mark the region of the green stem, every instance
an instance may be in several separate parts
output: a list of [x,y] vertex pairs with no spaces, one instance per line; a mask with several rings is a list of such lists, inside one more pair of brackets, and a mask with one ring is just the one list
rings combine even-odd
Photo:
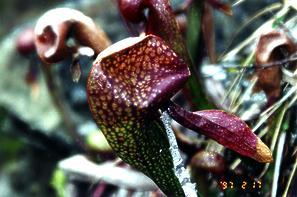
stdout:
[[194,110],[215,108],[215,106],[208,101],[202,85],[201,77],[198,70],[195,65],[199,64],[199,56],[202,52],[201,48],[202,49],[200,40],[201,32],[201,21],[204,1],[194,1],[188,12],[188,17],[187,40],[186,40],[190,58],[193,63],[190,63],[190,70],[192,74],[187,83],[186,88],[189,92],[189,96],[193,102],[193,106]]

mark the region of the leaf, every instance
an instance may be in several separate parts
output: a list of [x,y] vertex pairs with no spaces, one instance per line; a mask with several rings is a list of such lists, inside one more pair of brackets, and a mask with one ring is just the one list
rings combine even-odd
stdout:
[[[113,45],[99,55],[96,60],[92,68],[88,82],[88,93],[91,99],[95,96],[99,96],[92,102],[101,102],[102,106],[98,104],[98,107],[105,109],[113,109],[115,114],[120,117],[126,113],[130,114],[133,111],[138,111],[142,113],[149,108],[157,108],[167,101],[178,91],[182,88],[190,74],[186,63],[159,38],[152,35],[143,37],[127,38]],[[123,49],[120,47],[126,47]]]
[[89,104],[93,117],[105,136],[112,149],[117,153],[119,157],[129,164],[140,170],[152,179],[166,195],[184,196],[180,183],[174,173],[172,159],[169,149],[169,145],[167,137],[164,132],[164,126],[160,123],[157,110],[162,105],[166,102],[178,91],[182,88],[190,74],[186,63],[176,55],[161,38],[151,35],[143,37],[127,38],[111,46],[99,54],[92,67],[88,80],[87,91]]
[[[184,41],[182,36],[174,14],[172,9],[168,0],[138,0],[134,1],[128,0],[119,0],[119,9],[123,16],[126,21],[129,22],[137,23],[141,22],[145,22],[145,32],[147,35],[152,34],[160,37],[182,58],[189,63],[189,59]],[[145,18],[145,8],[148,11],[147,18]]]
[[[172,9],[170,5],[170,1],[166,0],[139,0],[135,1],[127,0],[119,0],[119,9],[122,14],[124,18],[127,22],[138,23],[143,22],[145,28],[145,32],[147,35],[152,34],[158,36],[163,39],[178,56],[184,59],[189,66],[192,74],[189,79],[184,89],[184,93],[192,100],[195,108],[205,108],[209,107],[208,102],[205,98],[206,97],[197,78],[199,76],[198,72],[196,68],[192,63],[186,47],[184,39],[181,33],[174,14]],[[199,29],[200,27],[196,22],[200,23],[201,2],[196,1],[194,4],[197,4],[198,9],[190,9],[193,11],[192,14],[193,20],[188,20],[189,28],[193,28],[193,35],[199,35]],[[197,56],[197,51],[193,50],[192,52]],[[203,101],[204,105],[200,105],[199,101]],[[197,43],[194,42],[190,44],[196,46]],[[147,18],[144,17],[146,10],[147,12]],[[191,26],[193,21],[195,21],[195,25]],[[198,40],[200,39],[197,37],[192,39]]]
[[143,0],[132,0],[134,1],[128,0],[119,0],[118,3],[119,9],[121,13],[125,20],[126,20],[133,23],[138,23],[145,20],[145,16],[143,12]]
[[281,93],[281,83],[282,77],[281,68],[276,64],[265,68],[261,66],[266,64],[273,63],[288,57],[297,51],[297,47],[293,40],[284,32],[282,31],[273,30],[268,33],[261,35],[258,43],[256,48],[255,57],[257,72],[258,79],[255,90],[263,90],[268,98],[268,106],[272,105],[279,97]]
[[[76,53],[80,46],[85,46],[89,47],[97,54],[103,50],[110,45],[110,41],[103,30],[98,26],[94,22],[91,18],[85,15],[81,12],[77,10],[69,8],[56,8],[48,11],[41,16],[38,20],[35,27],[34,32],[34,37],[36,49],[38,55],[42,62],[49,64],[55,63],[59,62]],[[68,45],[67,41],[71,41],[73,38],[75,42],[74,46]]]
[[257,137],[245,123],[237,117],[220,110],[206,110],[194,112],[190,112],[183,109],[175,104],[171,104],[169,108],[169,114],[178,122],[184,126],[194,131],[201,133],[214,140],[226,147],[244,156],[250,157],[260,162],[269,162],[273,161],[271,152],[267,146]]

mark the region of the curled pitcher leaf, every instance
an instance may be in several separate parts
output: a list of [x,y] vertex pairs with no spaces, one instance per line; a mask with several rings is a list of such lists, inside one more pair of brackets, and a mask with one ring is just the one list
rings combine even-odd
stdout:
[[[130,0],[119,0],[119,9],[122,15],[127,22],[136,23],[145,22],[145,34],[151,34],[156,35],[163,39],[179,56],[185,59],[189,64],[189,59],[186,47],[177,22],[169,1],[167,0],[138,0],[134,1]],[[145,12],[146,8],[148,12],[147,19],[145,16]]]
[[[255,59],[256,63],[258,80],[256,86],[255,90],[263,90],[268,98],[268,106],[272,104],[277,101],[281,94],[281,86],[282,74],[281,67],[272,63],[288,58],[297,51],[297,46],[291,38],[287,33],[283,31],[274,30],[262,35],[261,36],[257,45],[255,55]],[[268,67],[263,66],[268,64],[272,64]]]
[[194,112],[190,112],[185,110],[174,104],[169,106],[169,112],[174,119],[181,124],[186,127],[192,130],[199,132],[216,141],[226,147],[232,150],[237,152],[242,155],[252,158],[259,162],[272,162],[272,154],[270,150],[251,130],[245,123],[237,117],[220,110],[206,110]]
[[145,20],[145,16],[143,11],[144,7],[143,4],[143,0],[119,0],[118,2],[121,13],[125,20],[129,21],[127,22],[137,23],[141,22]]
[[183,91],[186,93],[187,97],[191,98],[193,103],[193,107],[201,106],[201,101],[205,102],[204,94],[201,90],[199,81],[196,76],[198,76],[198,71],[196,67],[192,64],[185,42],[185,40],[182,35],[174,13],[169,0],[135,0],[137,1],[129,0],[119,0],[119,10],[127,23],[137,23],[142,25],[140,26],[145,28],[140,32],[145,32],[145,34],[150,34],[155,35],[163,39],[177,55],[185,60],[188,65],[190,70],[192,74],[189,79],[187,83],[183,88]]
[[169,149],[169,144],[164,127],[160,122],[158,111],[159,107],[170,99],[185,83],[190,73],[187,66],[184,61],[180,58],[159,38],[152,35],[143,37],[127,38],[111,46],[99,54],[93,65],[92,69],[89,75],[87,87],[89,105],[93,116],[96,122],[102,131],[110,145],[123,160],[133,166],[142,171],[154,181],[167,196],[185,196],[180,184],[174,173],[172,159]]
[[[39,18],[35,27],[35,43],[38,55],[43,62],[48,63],[56,63],[77,52],[79,46],[88,46],[97,54],[110,45],[110,41],[104,32],[100,27],[96,25],[92,19],[81,12],[77,10],[69,8],[57,8],[49,10],[45,13]],[[77,42],[74,46],[69,46],[66,41],[71,37]]]

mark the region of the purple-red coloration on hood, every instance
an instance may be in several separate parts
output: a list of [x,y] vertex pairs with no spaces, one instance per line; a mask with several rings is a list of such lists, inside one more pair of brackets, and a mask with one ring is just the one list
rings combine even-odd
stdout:
[[223,145],[241,154],[242,155],[250,157],[260,162],[272,162],[272,157],[271,153],[269,149],[251,130],[246,123],[237,117],[220,110],[206,110],[194,112],[189,112],[183,109],[178,106],[173,104],[169,108],[170,115],[178,122],[184,126],[190,129],[201,133]]

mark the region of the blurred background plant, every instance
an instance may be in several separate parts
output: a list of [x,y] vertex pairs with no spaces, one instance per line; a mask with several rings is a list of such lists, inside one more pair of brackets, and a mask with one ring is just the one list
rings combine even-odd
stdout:
[[[216,107],[237,114],[250,125],[253,130],[273,151],[274,162],[270,164],[261,164],[248,158],[243,157],[200,135],[180,127],[177,123],[172,123],[178,143],[188,166],[202,196],[294,196],[297,192],[296,165],[297,124],[296,91],[297,87],[296,68],[296,48],[297,28],[296,1],[258,0],[225,1],[232,9],[232,16],[229,8],[215,3],[203,4],[199,1],[171,0],[189,49],[190,55],[197,69],[201,86],[197,83],[191,84],[205,90],[195,97],[196,92],[189,94],[180,93],[174,98],[179,104],[191,109],[204,109]],[[34,51],[34,47],[26,45],[25,52],[19,49],[19,44],[30,37],[30,29],[34,28],[37,18],[50,8],[59,7],[68,7],[78,9],[95,20],[104,30],[113,43],[129,36],[130,32],[119,14],[116,1],[102,0],[40,1],[33,0],[27,1],[1,1],[0,60],[0,197],[17,196],[138,196],[161,195],[154,184],[144,176],[118,160],[97,128],[90,114],[86,97],[85,85],[92,61],[88,56],[79,56],[78,63],[83,66],[79,83],[73,83],[69,65],[73,63],[71,59],[64,61],[52,69],[55,77],[50,80],[41,70],[41,64]],[[51,83],[59,89],[53,93],[49,87]],[[69,125],[75,136],[69,134]],[[265,32],[266,36],[260,36]]]

